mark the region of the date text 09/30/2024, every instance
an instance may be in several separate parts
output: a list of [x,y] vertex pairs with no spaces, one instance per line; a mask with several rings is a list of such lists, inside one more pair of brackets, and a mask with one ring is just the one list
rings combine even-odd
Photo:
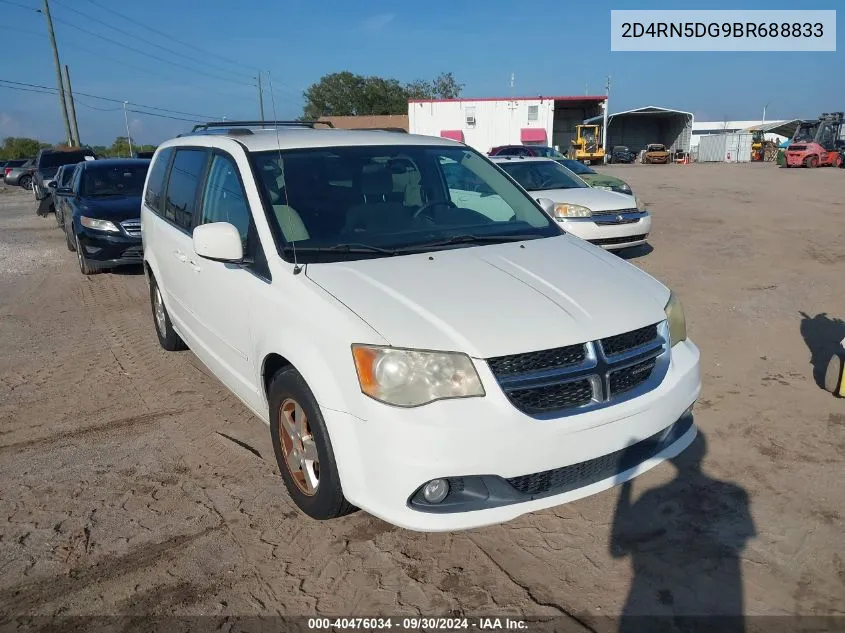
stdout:
[[309,618],[307,625],[309,630],[394,630],[398,631],[437,630],[447,631],[490,630],[528,630],[528,624],[525,620],[508,617],[480,617],[474,618],[452,617],[430,617],[412,616],[399,618],[383,617],[361,618]]

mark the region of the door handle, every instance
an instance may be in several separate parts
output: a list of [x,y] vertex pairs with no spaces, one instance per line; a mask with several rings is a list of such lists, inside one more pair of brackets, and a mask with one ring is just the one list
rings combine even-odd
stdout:
[[183,262],[183,263],[187,261],[187,256],[182,252],[178,250],[173,252],[175,253],[174,254],[177,259],[181,262]]

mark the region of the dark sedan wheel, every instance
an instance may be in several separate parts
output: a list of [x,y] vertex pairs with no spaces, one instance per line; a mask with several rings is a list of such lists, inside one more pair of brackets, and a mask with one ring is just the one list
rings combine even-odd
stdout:
[[81,273],[86,276],[96,274],[98,270],[90,265],[87,259],[84,255],[85,254],[77,236],[76,240],[75,247]]
[[22,176],[19,180],[19,184],[23,189],[30,190],[32,189],[32,178],[29,176]]

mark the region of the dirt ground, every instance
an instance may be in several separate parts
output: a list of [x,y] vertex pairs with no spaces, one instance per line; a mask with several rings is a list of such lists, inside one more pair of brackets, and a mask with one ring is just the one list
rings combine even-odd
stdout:
[[53,218],[36,218],[31,194],[17,190],[0,192],[0,611],[7,616],[121,614],[547,615],[563,614],[584,630],[600,629],[603,615],[650,612],[845,615],[845,402],[821,390],[816,381],[833,347],[845,334],[845,169],[788,170],[760,165],[615,166],[602,169],[628,180],[654,213],[651,247],[630,255],[631,261],[675,289],[685,305],[690,336],[702,350],[703,391],[695,419],[706,440],[696,445],[704,460],[698,473],[693,458],[656,468],[634,482],[632,508],[619,504],[621,488],[499,526],[455,534],[418,534],[395,528],[362,512],[328,523],[313,522],[295,509],[280,481],[267,430],[188,352],[167,354],[156,343],[144,277],[138,269],[83,278]]

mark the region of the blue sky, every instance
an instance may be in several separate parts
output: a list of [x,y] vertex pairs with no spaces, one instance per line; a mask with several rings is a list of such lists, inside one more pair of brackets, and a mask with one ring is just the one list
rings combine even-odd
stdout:
[[[767,119],[817,116],[820,112],[845,109],[844,55],[841,48],[836,53],[626,53],[610,51],[610,9],[696,9],[684,1],[616,1],[612,3],[537,0],[527,3],[516,0],[429,0],[423,3],[333,0],[244,0],[226,3],[210,0],[50,0],[62,63],[70,66],[82,141],[105,145],[126,132],[121,104],[80,96],[82,92],[181,112],[231,118],[258,118],[257,90],[252,84],[259,69],[271,72],[278,119],[300,115],[303,89],[327,73],[345,70],[408,81],[450,71],[465,85],[464,96],[507,96],[511,72],[515,74],[515,95],[601,94],[607,74],[612,77],[611,112],[652,104],[692,111],[698,120],[757,119],[768,101]],[[4,56],[0,79],[55,87],[56,78],[43,15],[25,7],[41,6],[40,0],[0,0],[0,40]],[[64,136],[56,95],[10,90],[0,87],[0,136],[34,136],[52,143]],[[190,128],[190,123],[129,112],[132,135],[140,143],[155,143]],[[841,0],[821,0],[798,3],[779,0],[736,2],[708,0],[707,9],[841,9]],[[269,95],[264,98],[267,117],[273,115]],[[125,20],[103,8],[108,6],[132,19]],[[175,40],[143,28],[144,24],[172,36]],[[184,53],[178,57],[158,46]],[[156,111],[176,118],[186,115]]]

